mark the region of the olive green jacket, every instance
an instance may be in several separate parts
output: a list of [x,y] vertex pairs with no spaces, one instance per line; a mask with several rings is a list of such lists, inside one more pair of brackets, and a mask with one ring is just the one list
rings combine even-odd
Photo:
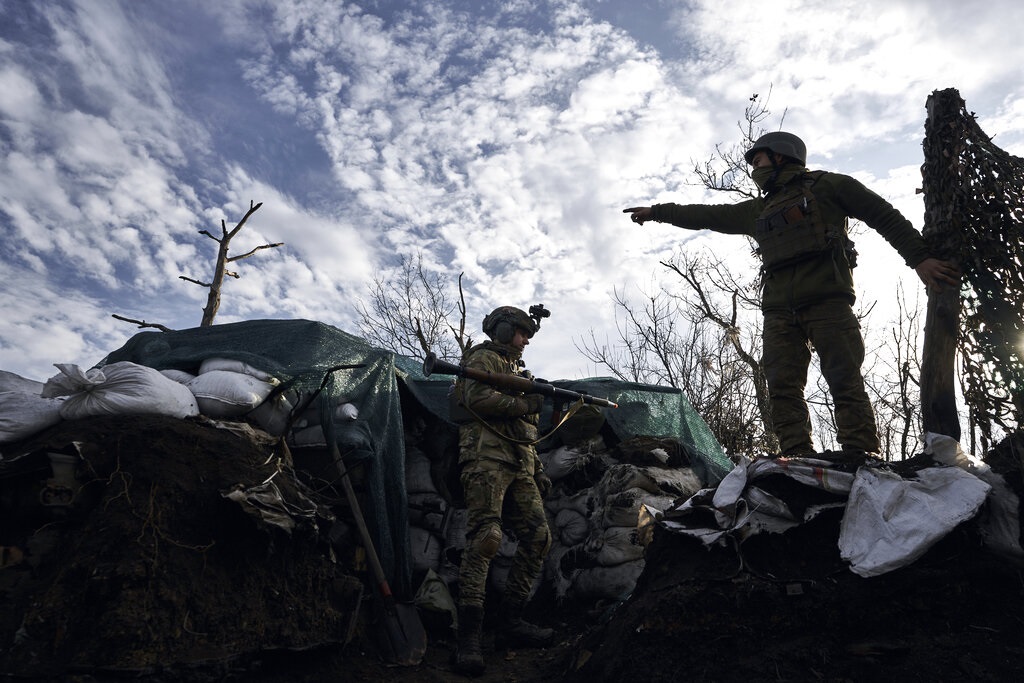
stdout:
[[[843,225],[847,217],[860,220],[877,232],[896,249],[908,266],[913,267],[932,255],[921,235],[903,215],[884,199],[850,176],[836,173],[825,173],[813,186],[812,191],[820,207],[825,224]],[[762,310],[766,312],[792,311],[830,299],[841,299],[853,304],[856,298],[852,270],[845,250],[840,245],[813,258],[763,274]],[[754,236],[756,222],[765,206],[764,198],[756,198],[729,205],[680,205],[671,203],[652,205],[652,219],[688,229],[709,229],[721,233]],[[798,174],[791,182],[802,182],[802,176]]]
[[[517,441],[532,441],[536,439],[539,415],[529,413],[529,404],[523,396],[504,393],[485,383],[466,378],[457,381],[456,391],[465,407],[477,418],[459,427],[460,463],[484,459],[501,461],[518,468],[524,466],[529,474],[541,469],[535,447],[529,444],[510,441],[499,434]],[[519,361],[521,354],[511,346],[486,341],[468,349],[463,356],[463,365],[495,374],[520,375]],[[480,419],[486,422],[486,426],[480,423]]]

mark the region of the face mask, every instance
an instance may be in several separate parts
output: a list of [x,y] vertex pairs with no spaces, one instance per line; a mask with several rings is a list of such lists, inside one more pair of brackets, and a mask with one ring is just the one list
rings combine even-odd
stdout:
[[803,167],[795,163],[790,163],[782,167],[779,171],[777,176],[773,180],[774,169],[770,167],[761,167],[754,169],[751,173],[751,178],[760,189],[764,192],[769,192],[783,186],[795,177],[803,172]]
[[751,177],[754,182],[762,192],[765,192],[772,188],[775,184],[774,182],[770,182],[775,171],[775,169],[769,166],[763,166],[752,170]]

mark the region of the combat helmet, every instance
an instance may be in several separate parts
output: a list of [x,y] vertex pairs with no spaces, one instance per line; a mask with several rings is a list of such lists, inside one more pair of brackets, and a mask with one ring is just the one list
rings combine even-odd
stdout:
[[806,145],[800,138],[793,134],[779,131],[767,133],[758,138],[746,152],[744,158],[748,164],[752,163],[753,158],[758,151],[766,150],[795,159],[802,165],[806,166]]
[[522,310],[512,306],[502,306],[495,309],[484,318],[482,325],[482,329],[490,338],[499,343],[506,344],[511,342],[517,329],[522,329],[531,338],[540,329],[539,321]]

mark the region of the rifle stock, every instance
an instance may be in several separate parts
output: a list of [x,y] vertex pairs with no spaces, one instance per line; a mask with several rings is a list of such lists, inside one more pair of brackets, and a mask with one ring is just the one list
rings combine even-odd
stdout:
[[456,376],[475,380],[506,391],[549,396],[557,402],[574,402],[582,399],[584,403],[605,407],[618,408],[617,404],[609,400],[557,387],[545,381],[532,380],[517,375],[497,374],[487,371],[454,364],[438,359],[433,353],[428,353],[423,364],[423,374],[428,377],[435,373]]

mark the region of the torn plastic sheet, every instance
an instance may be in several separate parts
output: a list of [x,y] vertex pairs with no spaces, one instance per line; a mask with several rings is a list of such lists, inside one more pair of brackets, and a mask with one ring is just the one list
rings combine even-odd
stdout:
[[871,468],[860,468],[841,524],[839,540],[840,556],[849,563],[852,571],[863,577],[875,576],[910,564],[959,524],[975,516],[991,489],[989,485],[959,467],[934,467],[918,470],[916,479],[907,480],[890,471]]
[[307,498],[298,493],[300,506],[293,504],[285,500],[279,488],[271,478],[261,484],[247,487],[239,484],[226,491],[222,491],[222,496],[241,505],[246,512],[264,524],[279,528],[289,533],[297,527],[300,520],[308,523],[316,529],[317,505]]
[[[815,458],[743,459],[716,487],[702,490],[659,515],[658,522],[665,529],[696,538],[706,545],[724,542],[726,536],[737,542],[761,532],[780,533],[806,522],[827,508],[845,507],[839,540],[840,555],[857,575],[873,576],[910,564],[960,523],[976,517],[984,539],[992,549],[1019,557],[1024,556],[1019,541],[1018,500],[1002,478],[980,460],[964,454],[955,440],[929,433],[926,437],[926,451],[938,465],[922,469],[906,479],[879,464],[864,465],[851,472],[834,467],[830,461]],[[781,474],[801,483],[839,496],[839,500],[800,508],[797,503],[761,489],[755,482],[770,474]]]

